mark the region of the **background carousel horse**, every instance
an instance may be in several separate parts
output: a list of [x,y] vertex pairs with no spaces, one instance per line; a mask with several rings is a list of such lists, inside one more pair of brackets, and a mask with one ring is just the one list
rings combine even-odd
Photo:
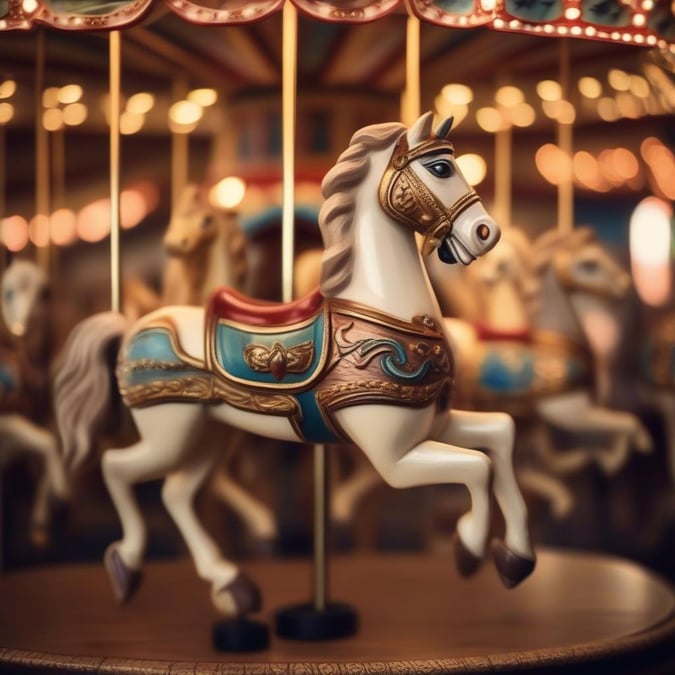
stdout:
[[1,291],[1,305],[3,320],[11,335],[3,338],[0,347],[0,463],[5,464],[18,453],[29,453],[38,457],[43,467],[37,484],[31,516],[31,541],[37,545],[44,545],[48,542],[51,519],[58,506],[67,502],[70,492],[65,471],[55,437],[46,428],[50,420],[49,373],[51,352],[49,287],[45,273],[34,263],[20,260],[12,262],[2,276]]
[[[527,529],[525,505],[513,471],[514,420],[502,413],[471,413],[447,409],[452,381],[452,355],[444,335],[438,305],[430,291],[415,237],[416,228],[423,234],[422,254],[438,249],[445,261],[468,264],[494,246],[500,233],[453,160],[454,149],[448,138],[451,119],[432,134],[432,114],[426,113],[408,130],[400,124],[373,125],[359,131],[321,184],[325,200],[319,218],[325,249],[320,292],[284,306],[248,300],[228,289],[215,296],[208,308],[170,307],[156,311],[130,327],[122,316],[108,313],[91,318],[73,332],[63,367],[56,379],[55,394],[61,400],[61,383],[69,381],[87,387],[110,369],[104,359],[82,364],[82,356],[102,354],[100,346],[124,335],[117,368],[119,389],[133,416],[142,440],[130,447],[106,451],[102,459],[104,478],[122,523],[123,539],[110,545],[104,559],[116,596],[125,601],[137,586],[146,540],[145,526],[131,487],[138,482],[165,475],[163,497],[193,556],[199,576],[210,582],[212,602],[226,616],[240,616],[260,608],[259,588],[219,551],[193,511],[193,498],[214,463],[213,449],[194,447],[195,434],[207,418],[278,440],[311,442],[348,441],[360,447],[387,483],[400,488],[426,484],[461,483],[468,487],[472,505],[457,523],[457,559],[462,572],[473,573],[485,555],[490,531],[491,487],[506,521],[505,539],[493,542],[493,556],[503,583],[512,587],[531,573],[535,563]],[[76,447],[64,446],[64,453],[85,455],[91,445],[87,438]]]

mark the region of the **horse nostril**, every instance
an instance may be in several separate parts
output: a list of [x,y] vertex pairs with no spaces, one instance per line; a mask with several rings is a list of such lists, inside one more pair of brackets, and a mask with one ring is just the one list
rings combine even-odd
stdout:
[[490,229],[487,225],[483,223],[478,226],[477,231],[477,236],[481,241],[485,241],[489,238],[490,234]]

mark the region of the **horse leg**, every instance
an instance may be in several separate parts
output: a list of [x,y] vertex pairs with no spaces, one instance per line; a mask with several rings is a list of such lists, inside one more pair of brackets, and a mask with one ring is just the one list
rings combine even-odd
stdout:
[[121,540],[110,545],[106,551],[104,561],[117,599],[122,602],[130,598],[140,582],[140,569],[146,544],[146,528],[133,491],[133,484],[158,478],[170,472],[184,460],[203,415],[202,405],[171,403],[136,409],[131,412],[142,440],[126,448],[108,450],[102,456],[102,472],[108,490],[121,522],[123,535]]
[[559,520],[566,518],[573,511],[575,504],[575,499],[573,494],[562,481],[555,477],[531,467],[518,468],[518,479],[524,490],[532,493],[546,500],[550,506],[553,516]]
[[162,500],[180,531],[193,557],[199,576],[211,583],[211,598],[216,608],[228,617],[236,617],[260,610],[261,600],[259,588],[232,563],[224,559],[220,551],[197,517],[194,508],[194,497],[212,469],[216,455],[213,446],[198,456],[190,458],[167,476],[162,491]]
[[535,556],[530,543],[527,522],[527,509],[515,476],[513,456],[515,436],[515,425],[513,419],[505,413],[459,411],[450,411],[443,427],[436,438],[441,441],[466,447],[486,449],[491,459],[494,472],[494,481],[493,490],[505,522],[505,535],[504,542],[494,542],[493,547],[493,556],[504,585],[512,587],[519,583],[533,571],[535,563]]
[[244,523],[247,529],[251,533],[257,550],[262,553],[272,551],[278,538],[278,532],[275,519],[270,509],[261,501],[257,499],[229,476],[226,468],[230,460],[240,449],[248,435],[240,430],[228,427],[227,447],[225,457],[216,471],[210,483],[210,487],[214,494],[231,507]]
[[331,514],[333,522],[345,526],[351,523],[360,500],[374,488],[382,480],[371,464],[360,452],[354,458],[355,468],[349,477],[334,488],[331,503]]
[[[465,484],[471,499],[471,509],[458,520],[458,562],[460,573],[467,575],[476,570],[485,553],[490,519],[490,486],[492,478],[492,465],[490,459],[483,453],[450,444],[446,441],[430,440],[419,442],[420,429],[432,429],[435,413],[434,405],[422,410],[379,405],[368,405],[349,408],[337,412],[336,416],[341,426],[349,436],[365,453],[384,480],[393,487],[400,488],[437,484]],[[380,419],[380,424],[373,424],[373,419]]]

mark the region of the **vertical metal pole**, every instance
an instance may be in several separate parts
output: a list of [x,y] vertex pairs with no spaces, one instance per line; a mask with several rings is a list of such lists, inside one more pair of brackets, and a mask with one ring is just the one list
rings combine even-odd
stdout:
[[[558,228],[563,232],[567,233],[571,232],[574,226],[573,179],[571,166],[573,151],[573,125],[559,122],[557,124],[557,136],[558,146],[568,159],[569,170],[564,175],[558,187]],[[568,102],[570,89],[570,59],[569,40],[565,38],[560,38],[560,81],[563,100]]]
[[[44,89],[45,69],[45,30],[40,28],[37,33],[35,94],[36,170],[35,214],[38,222],[49,217],[49,150],[48,133],[43,123],[43,117],[42,94]],[[37,261],[41,268],[49,275],[49,261],[50,257],[49,242],[44,247],[37,248]]]
[[[189,134],[172,131],[171,134],[172,148],[171,157],[171,207],[172,213],[176,210],[179,199],[188,181],[189,175]],[[174,101],[182,100],[187,94],[188,85],[185,78],[181,78],[174,83],[172,92]]]
[[282,152],[283,174],[282,192],[283,196],[282,211],[282,299],[286,302],[291,301],[293,294],[294,219],[295,139],[297,84],[297,10],[291,2],[287,0],[283,9],[283,25],[282,48],[283,53],[282,72]]
[[325,611],[328,599],[327,535],[328,473],[326,447],[322,444],[315,444],[314,449],[314,562],[313,594],[314,606],[317,611]]
[[401,121],[407,126],[412,125],[420,115],[421,100],[420,73],[420,20],[411,13],[409,6],[406,28],[406,85],[403,108],[401,114]]
[[500,227],[507,227],[511,225],[512,212],[512,126],[509,121],[507,128],[498,130],[495,134],[495,169],[494,188],[495,202],[494,215]]
[[[6,135],[5,126],[0,124],[0,224],[6,216]],[[0,241],[0,273],[3,273],[7,265],[8,259],[8,252],[6,247]],[[1,567],[1,548],[2,544],[0,536],[0,569]],[[0,522],[0,531],[1,529],[1,520]]]
[[109,74],[110,96],[110,263],[111,285],[111,310],[118,313],[121,308],[121,274],[120,251],[120,133],[121,65],[121,37],[119,31],[112,31],[109,35]]

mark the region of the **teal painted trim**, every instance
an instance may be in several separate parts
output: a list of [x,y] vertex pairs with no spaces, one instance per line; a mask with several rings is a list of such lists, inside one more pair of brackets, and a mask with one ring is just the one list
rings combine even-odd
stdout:
[[333,443],[341,441],[332,431],[326,423],[316,400],[316,395],[312,392],[306,392],[296,396],[301,409],[302,415],[298,425],[305,441],[312,443]]
[[390,339],[373,339],[365,341],[359,350],[360,354],[366,356],[374,350],[383,349],[389,352],[382,356],[380,367],[385,374],[392,379],[402,381],[408,383],[416,383],[424,379],[433,365],[431,359],[426,359],[416,370],[410,371],[400,369],[408,364],[407,357],[405,350],[400,343]]
[[[252,383],[277,384],[301,384],[312,378],[321,363],[325,317],[321,311],[313,322],[302,328],[276,333],[258,333],[241,329],[221,323],[217,325],[215,332],[215,353],[217,363],[224,371],[237,379]],[[313,358],[307,370],[302,373],[288,373],[280,380],[276,380],[271,372],[259,372],[252,369],[244,359],[245,348],[250,345],[261,345],[269,348],[278,341],[286,350],[310,340],[314,346]]]
[[142,331],[135,335],[131,340],[126,350],[125,357],[126,361],[133,361],[149,359],[180,363],[182,361],[177,354],[172,345],[169,333],[166,329],[158,328],[151,328]]

